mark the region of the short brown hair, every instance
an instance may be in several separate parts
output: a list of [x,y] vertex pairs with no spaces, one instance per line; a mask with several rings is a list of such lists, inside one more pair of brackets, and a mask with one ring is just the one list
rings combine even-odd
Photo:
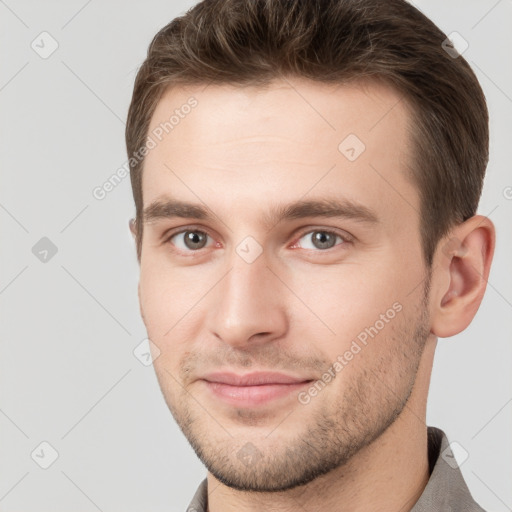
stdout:
[[438,242],[452,227],[476,214],[488,159],[488,113],[484,94],[473,71],[462,56],[445,51],[446,35],[416,8],[402,0],[203,0],[182,16],[175,19],[157,33],[149,47],[147,57],[137,74],[126,126],[126,141],[133,192],[136,208],[137,256],[140,261],[143,224],[142,172],[144,160],[132,157],[145,143],[151,118],[161,95],[169,86],[203,84],[263,85],[281,77],[300,77],[326,83],[346,83],[353,80],[374,79],[384,80],[398,91],[410,107],[413,149],[412,178],[419,191],[423,253],[426,264],[430,269]]

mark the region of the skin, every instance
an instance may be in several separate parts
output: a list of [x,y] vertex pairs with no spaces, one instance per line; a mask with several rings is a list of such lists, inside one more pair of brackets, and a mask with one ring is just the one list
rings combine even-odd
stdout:
[[[303,510],[408,511],[419,498],[429,478],[427,452],[426,403],[437,338],[452,336],[467,328],[482,301],[495,244],[494,226],[489,219],[478,215],[457,226],[438,245],[430,276],[423,260],[419,228],[419,195],[407,172],[410,159],[409,109],[394,90],[381,83],[330,86],[296,78],[274,82],[266,88],[221,85],[177,87],[163,95],[152,118],[150,132],[194,95],[199,104],[146,156],[143,175],[144,208],[167,197],[209,206],[215,219],[158,218],[144,224],[138,300],[149,337],[160,352],[154,365],[162,393],[176,421],[208,470],[209,511]],[[238,407],[226,404],[213,395],[201,378],[212,371],[277,371],[317,381],[351,346],[352,341],[397,303],[402,307],[307,405],[299,402],[295,392],[255,407]],[[347,198],[374,210],[380,222],[370,225],[354,219],[313,217],[283,221],[270,226],[263,221],[271,207],[301,199],[319,199],[328,197]],[[367,148],[351,163],[337,147],[352,132]],[[250,264],[235,251],[248,235],[255,239],[263,252]],[[205,246],[198,249],[185,243],[185,229],[206,232]],[[328,249],[315,243],[313,234],[326,229],[337,233]],[[249,450],[253,456],[250,463],[241,456]]]

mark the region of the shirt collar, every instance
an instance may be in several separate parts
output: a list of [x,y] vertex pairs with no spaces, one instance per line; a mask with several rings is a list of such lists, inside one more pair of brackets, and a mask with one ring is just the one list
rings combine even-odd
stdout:
[[431,474],[426,486],[419,499],[413,507],[410,512],[450,511],[455,512],[485,512],[473,499],[465,482],[446,435],[441,429],[434,427],[428,427],[427,433],[428,437],[428,455]]

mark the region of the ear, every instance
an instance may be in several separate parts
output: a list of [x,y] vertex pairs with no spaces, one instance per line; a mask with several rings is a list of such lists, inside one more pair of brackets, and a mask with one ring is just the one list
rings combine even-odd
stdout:
[[129,228],[135,240],[137,235],[136,222],[134,218],[133,218],[129,220]]
[[142,321],[143,321],[144,325],[146,325],[143,308],[141,300],[141,293],[140,286],[140,282],[139,280],[138,289],[138,295],[139,309]]
[[434,261],[435,277],[432,282],[431,297],[431,332],[439,337],[448,337],[456,335],[465,329],[472,321],[482,301],[486,287],[495,246],[495,226],[487,217],[477,215],[458,225],[445,237],[439,242]]
[[138,232],[136,220],[136,219],[130,219],[129,222],[129,228],[134,239],[136,248],[137,256],[137,260],[140,265],[140,259],[138,253]]

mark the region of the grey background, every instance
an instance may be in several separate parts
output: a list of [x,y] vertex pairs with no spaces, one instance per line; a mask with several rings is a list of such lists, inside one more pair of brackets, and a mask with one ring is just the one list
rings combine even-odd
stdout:
[[[132,353],[146,336],[137,304],[138,266],[127,222],[134,212],[128,177],[101,201],[92,197],[93,188],[100,186],[125,163],[124,124],[135,74],[156,31],[195,2],[153,0],[149,2],[0,0],[0,45],[1,157],[0,218],[2,237],[0,256],[0,299],[2,334],[0,341],[0,512],[184,511],[206,471],[175,424],[163,400],[152,367],[143,365]],[[415,4],[448,34],[457,30],[470,44],[464,55],[476,71],[488,99],[491,118],[491,157],[479,213],[489,215],[498,229],[498,242],[487,293],[475,320],[465,332],[451,339],[439,339],[429,398],[427,424],[442,427],[451,441],[457,441],[469,455],[459,452],[462,472],[476,500],[486,509],[498,512],[512,510],[512,279],[510,269],[511,255],[512,188],[512,90],[512,0],[469,1],[419,0]],[[50,50],[52,40],[38,35],[46,30],[58,44],[56,52],[44,59],[31,46],[32,41]],[[47,470],[38,465],[50,462],[51,450],[40,442],[50,443],[59,456]],[[58,250],[55,255],[42,237],[47,237]]]

